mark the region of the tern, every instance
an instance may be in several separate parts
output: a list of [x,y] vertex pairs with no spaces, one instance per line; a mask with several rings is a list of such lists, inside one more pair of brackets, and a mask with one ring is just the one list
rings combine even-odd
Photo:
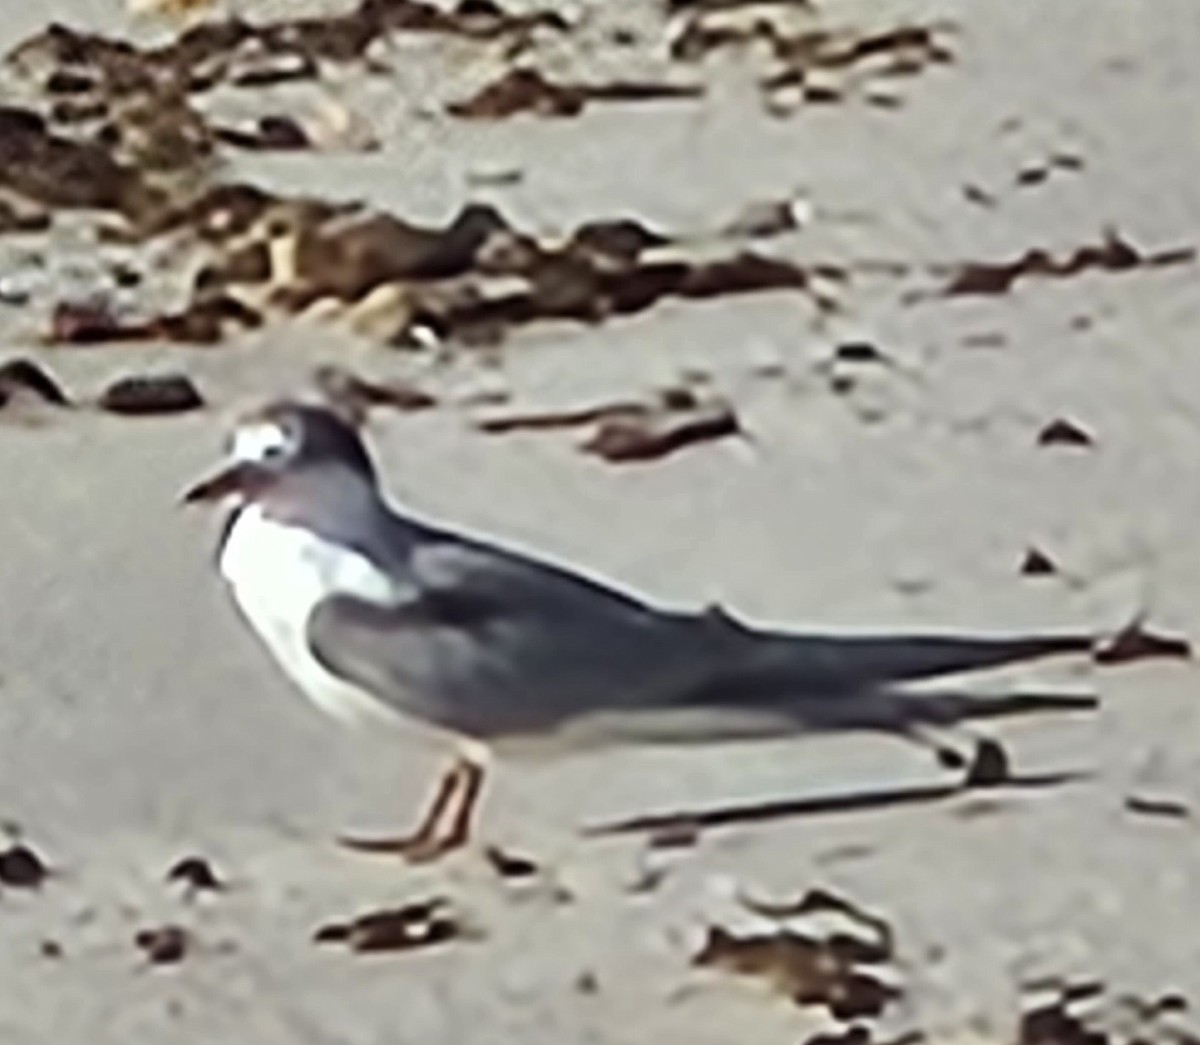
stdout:
[[[390,506],[359,430],[333,408],[281,399],[242,417],[231,434],[225,466],[184,493],[185,502],[232,501],[218,552],[218,566],[243,614],[293,682],[317,705],[343,721],[400,723],[447,743],[455,753],[414,833],[398,838],[342,839],[356,848],[397,853],[413,861],[431,859],[466,843],[492,754],[615,743],[677,743],[788,736],[833,729],[876,729],[930,743],[924,727],[1027,708],[1028,701],[1070,698],[905,693],[904,683],[1094,647],[1096,636],[1075,633],[1002,636],[788,632],[754,629],[717,608],[686,612],[660,606],[580,572],[417,518]],[[944,762],[962,764],[953,749],[934,744]]]

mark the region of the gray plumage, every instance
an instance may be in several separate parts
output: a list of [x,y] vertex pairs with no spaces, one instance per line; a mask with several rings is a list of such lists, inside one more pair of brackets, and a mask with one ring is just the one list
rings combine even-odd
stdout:
[[258,415],[292,434],[288,453],[253,466],[254,501],[266,519],[312,532],[331,545],[353,550],[389,580],[387,599],[334,590],[316,601],[303,626],[307,646],[322,668],[398,712],[488,743],[553,739],[566,742],[710,740],[842,727],[868,727],[907,732],[919,725],[1064,704],[1060,699],[901,694],[902,683],[1092,647],[1094,637],[1076,634],[997,637],[785,633],[748,628],[717,609],[694,614],[662,610],[581,574],[399,514],[388,506],[376,486],[374,469],[356,433],[328,410],[279,403]]

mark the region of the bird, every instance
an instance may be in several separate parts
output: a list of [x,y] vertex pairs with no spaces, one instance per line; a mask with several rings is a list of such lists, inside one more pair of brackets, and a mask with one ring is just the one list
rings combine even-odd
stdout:
[[[183,492],[184,504],[231,502],[218,544],[217,564],[242,614],[298,688],[327,713],[354,724],[398,724],[454,751],[414,832],[395,837],[341,837],[349,847],[426,862],[469,843],[487,770],[495,756],[623,743],[669,744],[786,736],[841,728],[880,730],[929,744],[924,728],[1034,707],[1032,702],[1083,698],[903,692],[905,683],[1057,654],[1091,650],[1097,637],[1081,632],[1005,635],[774,631],[750,626],[719,607],[683,610],[661,606],[586,572],[393,508],[360,430],[332,405],[295,398],[272,400],[240,416],[231,429],[224,465]],[[965,764],[954,748],[933,744],[945,765]]]

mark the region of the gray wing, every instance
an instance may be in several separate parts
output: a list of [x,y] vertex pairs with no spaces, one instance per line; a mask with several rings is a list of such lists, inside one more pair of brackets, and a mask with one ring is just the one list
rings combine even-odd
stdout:
[[318,604],[308,623],[308,640],[315,655],[327,669],[366,688],[394,707],[454,730],[481,737],[549,732],[566,720],[616,705],[658,704],[667,693],[685,690],[711,670],[711,659],[695,641],[694,617],[658,611],[624,594],[577,575],[505,551],[458,540],[419,543],[411,553],[408,572],[413,584],[394,604],[382,605],[339,594]]
[[[447,538],[414,544],[406,571],[413,585],[395,604],[382,606],[344,595],[322,601],[309,620],[309,639],[315,655],[331,671],[366,688],[397,709],[480,739],[553,732],[575,720],[610,717],[603,731],[629,736],[680,733],[680,737],[751,734],[855,718],[852,698],[901,682],[1088,648],[1091,636],[950,637],[795,634],[749,630],[719,611],[691,614],[665,612],[576,574],[487,545]],[[664,711],[679,724],[663,723]]]

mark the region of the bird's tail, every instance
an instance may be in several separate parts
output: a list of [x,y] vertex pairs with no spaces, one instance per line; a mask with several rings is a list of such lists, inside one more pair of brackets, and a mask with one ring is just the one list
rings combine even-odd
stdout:
[[1001,666],[1055,655],[1090,651],[1098,644],[1097,636],[1075,633],[1003,636],[807,634],[759,631],[744,626],[721,613],[710,613],[705,619],[708,627],[733,649],[738,647],[738,659],[748,658],[764,673],[783,676],[806,691],[828,688],[833,691],[858,690]]
[[1075,712],[1096,710],[1100,702],[1094,694],[1083,693],[1021,692],[988,695],[967,693],[937,691],[914,698],[894,697],[901,721],[907,726],[951,727],[970,721],[1052,712]]
[[1094,696],[1075,693],[1023,692],[990,695],[958,691],[943,684],[934,692],[904,693],[903,685],[1061,654],[1088,652],[1097,646],[1097,637],[1079,634],[997,636],[806,634],[755,631],[718,615],[709,625],[724,632],[731,663],[740,665],[691,697],[689,703],[727,706],[734,692],[739,706],[774,711],[783,722],[807,729],[865,729],[892,732],[941,747],[924,734],[927,729],[953,728],[969,721],[1038,713],[1090,710],[1098,705]]

